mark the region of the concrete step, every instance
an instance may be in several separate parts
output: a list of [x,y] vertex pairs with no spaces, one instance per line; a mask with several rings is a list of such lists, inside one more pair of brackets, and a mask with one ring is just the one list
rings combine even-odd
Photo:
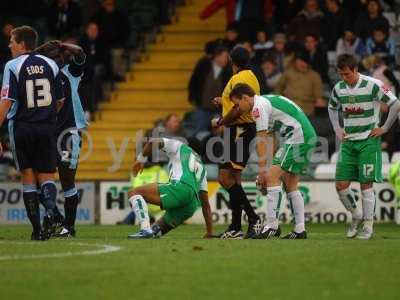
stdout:
[[133,131],[139,129],[146,128],[150,128],[154,125],[151,121],[133,122],[129,121],[129,122],[112,123],[105,121],[97,121],[92,123],[89,130],[89,134],[97,134],[98,131],[112,131],[110,132],[117,131]]
[[172,43],[181,44],[179,43],[186,44],[203,44],[211,40],[222,37],[220,33],[209,33],[205,32],[203,33],[181,34],[167,33],[169,34],[161,34],[157,36],[157,42],[160,43]]
[[[115,111],[105,111],[101,113],[101,120],[106,121],[113,122],[124,123],[133,122],[131,123],[151,121],[159,119],[164,119],[168,113],[167,111],[163,110],[153,110],[155,111],[150,111],[146,113],[141,113],[139,114],[134,112],[130,113]],[[183,115],[186,111],[185,109],[181,109],[173,111],[179,115]]]
[[168,101],[164,98],[157,101],[149,101],[145,103],[136,102],[135,100],[131,99],[123,99],[115,101],[115,103],[104,105],[102,107],[102,111],[107,111],[109,110],[113,111],[128,110],[133,110],[142,111],[150,108],[158,110],[168,111],[169,110],[173,111],[177,109],[178,110],[187,110],[191,108],[191,105],[186,100],[184,101],[173,99],[173,101]]
[[78,171],[76,178],[78,181],[95,180],[103,181],[110,180],[110,181],[115,180],[128,180],[130,175],[130,173],[126,171],[110,172],[105,172],[107,171],[102,172],[84,171],[79,171],[79,168]]

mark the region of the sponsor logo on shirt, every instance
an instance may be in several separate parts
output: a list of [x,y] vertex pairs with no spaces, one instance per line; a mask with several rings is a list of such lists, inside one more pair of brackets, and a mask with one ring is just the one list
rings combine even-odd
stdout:
[[256,108],[252,111],[252,114],[253,118],[259,118],[260,116],[259,110],[260,109]]
[[360,107],[348,107],[344,109],[344,111],[347,116],[352,115],[360,115],[364,114],[364,109]]
[[8,96],[9,88],[10,87],[6,86],[5,87],[1,89],[1,98],[9,97]]

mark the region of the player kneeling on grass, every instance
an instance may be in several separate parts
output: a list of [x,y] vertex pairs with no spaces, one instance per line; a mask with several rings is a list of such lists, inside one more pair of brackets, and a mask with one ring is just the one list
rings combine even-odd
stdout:
[[[135,176],[142,171],[147,158],[152,152],[152,147],[163,150],[169,158],[170,180],[167,184],[159,184],[155,183],[142,186],[134,189],[129,195],[132,208],[135,213],[140,225],[140,231],[135,234],[129,235],[128,238],[133,239],[138,239],[158,237],[165,234],[182,223],[193,215],[199,206],[201,205],[206,225],[207,231],[204,237],[213,237],[212,230],[211,211],[208,199],[208,195],[206,171],[200,158],[196,152],[187,145],[177,140],[162,138],[156,138],[150,140],[145,146],[142,153],[138,155],[137,160],[133,166],[133,174]],[[158,205],[167,213],[150,228],[150,222],[147,203]]]
[[[279,213],[282,196],[282,181],[287,193],[287,197],[290,202],[295,221],[295,226],[293,231],[282,238],[287,239],[303,239],[307,238],[304,219],[304,200],[298,188],[299,175],[303,173],[309,164],[309,158],[313,152],[317,141],[315,130],[302,110],[292,101],[282,96],[274,95],[257,96],[249,85],[243,84],[237,84],[230,94],[231,101],[239,105],[240,110],[244,112],[251,111],[256,124],[257,132],[257,153],[259,157],[259,174],[257,180],[259,185],[267,190],[267,223],[258,233],[257,238],[266,239],[280,236],[281,232],[279,225]],[[271,167],[267,172],[266,165],[266,143],[269,131],[279,131],[284,142],[282,146],[275,154]]]

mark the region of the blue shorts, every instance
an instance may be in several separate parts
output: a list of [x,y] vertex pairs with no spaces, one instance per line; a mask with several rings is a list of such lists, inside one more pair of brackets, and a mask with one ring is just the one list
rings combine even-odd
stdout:
[[9,120],[8,127],[9,131],[10,143],[17,170],[21,171],[27,169],[31,169],[39,173],[54,173],[56,170],[56,154],[57,150],[55,138],[55,124],[29,123],[25,123],[12,120]]
[[77,169],[77,168],[81,146],[81,133],[76,129],[72,128],[68,128],[64,130],[59,132],[58,132],[56,141],[57,145],[57,165],[59,166],[61,165],[66,166],[71,169]]

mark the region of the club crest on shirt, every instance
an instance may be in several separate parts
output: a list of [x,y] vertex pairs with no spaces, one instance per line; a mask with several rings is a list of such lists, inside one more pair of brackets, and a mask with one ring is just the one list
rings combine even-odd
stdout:
[[255,119],[260,117],[259,109],[257,108],[255,108],[252,112],[253,119],[254,117]]
[[385,84],[381,87],[381,88],[384,94],[387,95],[391,90],[389,86]]
[[348,98],[349,102],[352,103],[356,103],[356,97],[352,95],[351,94]]

